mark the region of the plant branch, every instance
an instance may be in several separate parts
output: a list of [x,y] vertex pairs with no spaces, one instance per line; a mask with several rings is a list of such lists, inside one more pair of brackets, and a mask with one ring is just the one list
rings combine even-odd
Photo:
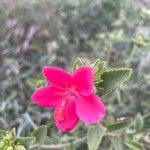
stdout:
[[[39,144],[35,145],[33,145],[28,149],[31,150],[35,150],[39,148],[39,146],[41,150],[60,150],[61,148],[61,150],[65,148],[70,146],[71,145],[71,141],[70,143],[61,144],[55,145],[56,144],[46,145],[47,144],[43,145],[37,145]],[[81,137],[83,138],[78,139],[73,142],[72,143],[72,144],[77,145],[84,142],[86,139],[86,137]]]

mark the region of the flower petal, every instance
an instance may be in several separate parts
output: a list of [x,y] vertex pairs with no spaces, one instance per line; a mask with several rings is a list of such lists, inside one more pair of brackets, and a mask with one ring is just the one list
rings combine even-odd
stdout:
[[56,115],[59,110],[60,110],[60,106],[57,107],[54,112],[54,117],[57,128],[62,132],[70,131],[70,130],[74,129],[78,121],[79,120],[77,115],[76,114],[75,105],[75,101],[73,100],[69,100],[69,102],[67,102],[66,106],[65,106],[63,111],[64,115],[64,119],[60,121],[57,119]]
[[57,86],[65,88],[66,86],[71,84],[72,78],[71,74],[65,71],[64,69],[56,67],[45,66],[42,70],[43,75],[45,76],[48,81]]
[[59,91],[61,90],[53,86],[46,86],[48,87],[43,87],[38,89],[33,93],[31,97],[34,102],[39,105],[45,107],[53,107],[53,108],[57,106],[57,105],[61,103],[61,99],[62,91]]
[[106,114],[105,107],[100,98],[101,97],[99,97],[95,95],[91,95],[86,97],[81,96],[80,95],[78,100],[76,100],[76,112],[79,118],[84,122],[90,124],[96,123],[100,121],[105,115]]
[[79,68],[73,73],[73,82],[77,87],[81,95],[87,96],[87,95],[91,94],[93,90],[94,80],[94,71],[91,67],[87,67],[83,66]]

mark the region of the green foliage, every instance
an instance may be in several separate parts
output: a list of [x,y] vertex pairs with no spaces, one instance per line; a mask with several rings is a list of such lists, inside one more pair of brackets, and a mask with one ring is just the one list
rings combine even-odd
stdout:
[[107,130],[108,132],[112,132],[124,129],[131,126],[133,120],[131,119],[127,120],[122,122],[111,124],[107,126]]
[[144,148],[142,144],[138,141],[132,140],[126,140],[125,143],[126,146],[132,150],[144,150]]
[[105,95],[119,87],[119,86],[128,80],[131,75],[132,70],[131,69],[123,68],[120,68],[116,69],[112,69],[103,73],[101,77],[103,81],[104,82],[102,82],[96,86],[99,88],[99,87],[103,89],[99,91],[100,90],[96,90],[98,91],[98,95],[100,96]]
[[35,130],[32,134],[32,136],[36,138],[36,141],[35,139],[34,144],[40,144],[38,145],[43,144],[44,144],[44,142],[47,136],[47,126],[43,126],[45,125],[38,127],[39,128]]
[[87,142],[89,150],[97,150],[99,146],[99,144],[100,144],[102,139],[106,132],[106,128],[99,124],[95,124],[97,125],[92,125],[88,127],[87,138]]
[[[109,93],[117,88],[122,84],[127,81],[130,77],[132,73],[132,70],[127,68],[123,68],[113,69],[107,71],[107,69],[106,62],[99,59],[98,59],[92,64],[90,65],[94,67],[94,80],[96,91],[96,93],[100,96],[105,95]],[[77,58],[74,62],[73,66],[73,70],[75,70],[79,67],[86,64],[81,58]]]
[[27,83],[32,87],[34,88],[34,89],[44,85],[44,82],[41,76],[37,76],[37,77],[27,79]]
[[3,150],[26,150],[26,148],[28,149],[32,144],[33,139],[32,137],[28,138],[30,137],[25,137],[17,138],[16,135],[16,131],[14,127],[11,131],[7,131],[1,130],[0,135],[0,149]]
[[80,58],[78,58],[74,61],[72,69],[73,71],[77,69],[79,67],[85,65],[84,61]]
[[99,60],[101,59],[97,59],[94,63],[93,65],[94,69],[95,78],[94,83],[95,81],[95,85],[98,89],[98,85],[103,81],[101,77],[103,73],[106,69],[106,62],[104,61]]
[[112,137],[111,139],[112,145],[114,149],[115,150],[123,150],[124,149],[123,146],[122,139],[119,137]]
[[[86,127],[81,123],[74,132],[62,134],[57,131],[55,127],[51,111],[48,109],[44,109],[37,106],[31,101],[31,94],[35,88],[42,87],[45,83],[41,75],[41,68],[45,65],[59,66],[66,69],[71,68],[74,59],[80,57],[85,58],[90,62],[99,59],[107,62],[109,68],[124,67],[133,69],[132,77],[127,84],[119,87],[115,93],[110,92],[118,87],[114,86],[106,92],[111,94],[106,94],[102,87],[97,86],[96,92],[98,91],[100,95],[105,94],[102,98],[107,108],[107,115],[103,121],[105,127],[113,124],[120,123],[120,119],[125,117],[130,118],[134,118],[132,125],[128,127],[116,130],[118,132],[106,132],[105,136],[109,138],[103,138],[100,148],[106,150],[111,148],[117,150],[118,147],[124,150],[132,148],[123,143],[128,140],[137,142],[144,145],[145,149],[150,149],[149,144],[149,127],[150,121],[149,116],[149,99],[150,95],[149,88],[150,71],[149,66],[150,50],[150,41],[149,36],[150,28],[149,2],[146,0],[142,2],[130,0],[78,0],[46,1],[23,1],[25,0],[4,2],[0,0],[0,125],[2,129],[12,129],[15,125],[18,138],[19,136],[30,136],[34,129],[43,124],[47,125],[50,129],[44,143],[45,144],[58,146],[62,144],[64,149],[66,148],[63,144],[69,143],[74,149],[81,150],[88,149],[85,141],[86,137]],[[96,83],[103,85],[103,76],[100,72],[101,76],[95,77]],[[128,145],[134,145],[132,142],[128,142]],[[109,71],[106,67],[103,72]],[[137,117],[137,112],[142,115]],[[0,139],[4,135],[0,134]],[[104,85],[107,86],[106,80]],[[76,141],[81,139],[81,142]],[[86,62],[82,59],[84,63]]]
[[142,116],[138,113],[135,117],[134,122],[134,128],[137,130],[142,130],[144,126],[144,121]]
[[145,40],[143,36],[139,35],[137,36],[132,40],[137,47],[141,47],[150,45],[149,39],[148,41],[146,38]]
[[16,143],[20,143],[18,144],[23,145],[26,149],[30,149],[29,148],[34,142],[36,138],[34,137],[20,137],[16,139]]
[[0,129],[0,141],[6,133],[6,131]]
[[22,145],[16,145],[15,148],[15,150],[26,150],[24,146]]

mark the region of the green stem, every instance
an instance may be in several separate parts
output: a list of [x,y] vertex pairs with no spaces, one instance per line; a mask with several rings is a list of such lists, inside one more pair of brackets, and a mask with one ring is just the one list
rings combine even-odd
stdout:
[[[43,145],[40,145],[40,149],[43,150],[58,150],[63,149],[70,146],[71,143],[67,143],[63,144],[59,144],[55,145],[56,144],[46,145],[47,144]],[[73,142],[72,143],[72,144],[77,145],[81,143],[85,142],[86,138],[87,137],[83,137],[83,138],[78,139]],[[38,143],[37,145],[33,145],[28,149],[31,150],[35,150],[39,147]]]

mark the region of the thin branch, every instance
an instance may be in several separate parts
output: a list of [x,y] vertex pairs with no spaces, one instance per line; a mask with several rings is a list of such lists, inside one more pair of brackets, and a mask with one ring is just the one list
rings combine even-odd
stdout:
[[[62,144],[54,145],[56,144],[48,145],[37,145],[39,144],[31,146],[29,149],[29,150],[33,150],[39,148],[39,146],[41,150],[43,149],[44,150],[58,150],[63,149],[70,146],[71,144],[71,143],[64,143],[66,144]],[[81,137],[83,138],[78,139],[73,142],[72,143],[72,144],[76,145],[77,145],[84,142],[86,139],[86,137]]]

